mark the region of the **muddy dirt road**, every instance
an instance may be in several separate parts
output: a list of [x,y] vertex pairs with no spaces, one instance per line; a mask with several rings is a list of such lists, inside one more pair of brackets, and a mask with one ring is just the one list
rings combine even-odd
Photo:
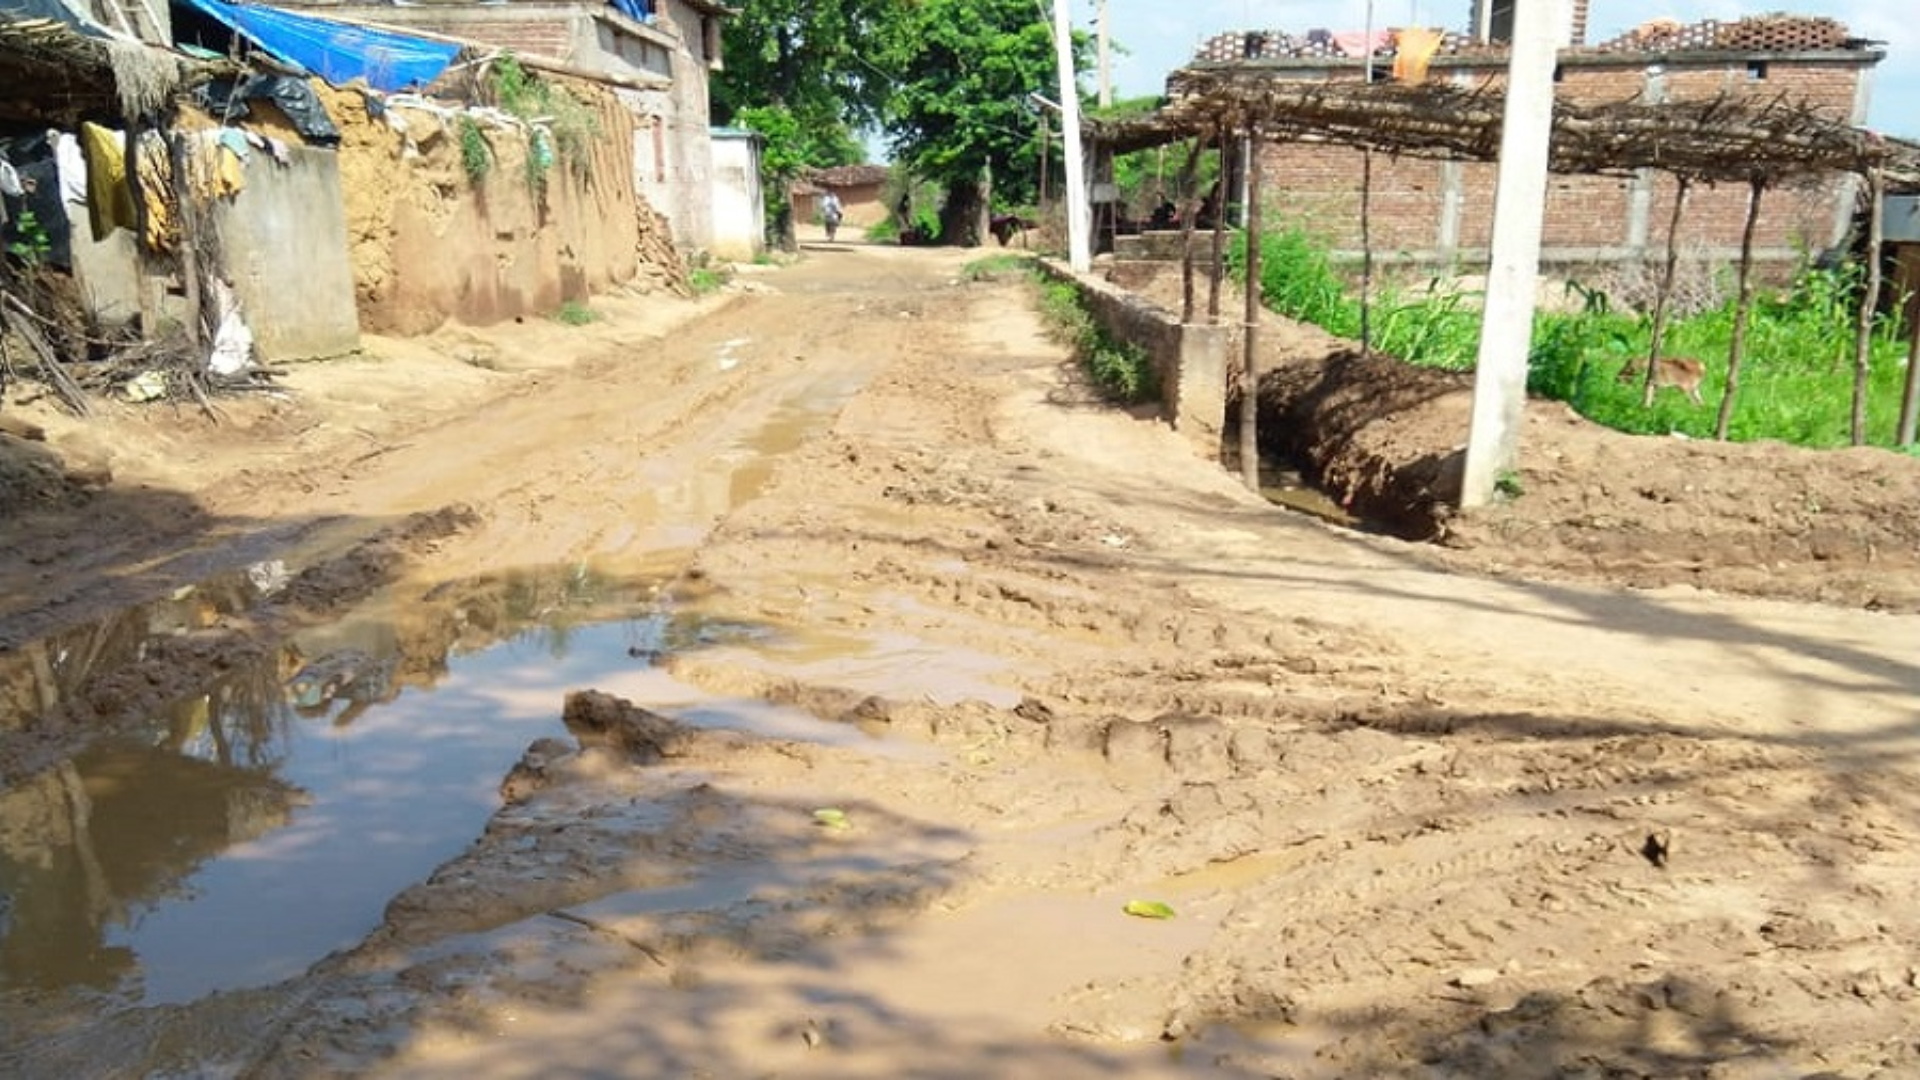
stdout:
[[[962,253],[834,246],[694,311],[630,298],[581,338],[535,326],[292,375],[302,392],[186,444],[128,419],[94,438],[121,478],[111,490],[9,521],[4,631],[8,717],[0,866],[76,867],[101,922],[137,920],[159,893],[215,889],[181,870],[139,895],[80,856],[119,779],[86,750],[247,668],[268,699],[297,693],[323,651],[386,688],[310,716],[267,710],[258,746],[307,728],[424,730],[530,717],[461,844],[290,974],[175,1000],[9,978],[0,994],[7,1075],[1083,1077],[1218,1076],[1898,1076],[1920,1074],[1920,784],[1920,616],[1468,571],[1420,546],[1343,531],[1266,505],[1160,426],[1098,404],[1041,329],[1019,282],[961,283]],[[293,854],[281,837],[332,803],[278,772],[227,798],[223,841],[255,863]],[[78,624],[157,596],[172,621],[109,669],[62,680]],[[445,751],[417,747],[400,773],[350,783],[347,798],[375,799]],[[54,893],[9,899],[7,948],[20,945]],[[543,632],[476,684],[460,656]],[[315,645],[350,622],[381,628],[350,650]],[[1128,915],[1132,901],[1167,904],[1173,919]],[[182,593],[197,576],[257,573]]]

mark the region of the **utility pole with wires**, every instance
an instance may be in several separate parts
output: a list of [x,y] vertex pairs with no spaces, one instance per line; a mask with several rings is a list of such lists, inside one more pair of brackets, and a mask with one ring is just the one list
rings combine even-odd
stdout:
[[1097,24],[1098,100],[1099,107],[1109,108],[1113,103],[1110,56],[1110,42],[1108,0],[1096,0]]

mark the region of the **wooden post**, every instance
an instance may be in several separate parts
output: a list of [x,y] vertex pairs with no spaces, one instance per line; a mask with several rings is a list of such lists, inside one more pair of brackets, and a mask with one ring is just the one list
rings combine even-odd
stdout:
[[1193,267],[1194,218],[1199,200],[1195,188],[1198,162],[1202,152],[1203,140],[1197,135],[1191,139],[1188,156],[1179,175],[1177,186],[1181,194],[1182,250],[1182,275],[1183,297],[1182,323],[1192,323],[1195,312],[1195,285]]
[[1715,428],[1715,438],[1722,441],[1727,438],[1738,389],[1738,383],[1752,298],[1751,270],[1754,240],[1765,181],[1757,175],[1751,182],[1750,202],[1743,230],[1738,277],[1738,296],[1724,391],[1719,405]]
[[1537,0],[1516,6],[1495,197],[1492,250],[1477,359],[1472,415],[1461,494],[1462,507],[1485,505],[1494,499],[1501,477],[1516,465],[1539,269],[1554,102],[1553,71],[1557,61],[1555,29],[1564,25],[1565,0]]
[[1246,265],[1244,349],[1239,439],[1243,482],[1254,492],[1260,491],[1260,468],[1257,432],[1258,395],[1258,330],[1262,306],[1260,282],[1261,261],[1259,239],[1261,226],[1262,136],[1256,119],[1250,121],[1247,145],[1247,203],[1246,207],[1247,261]]
[[1670,220],[1664,264],[1653,311],[1649,352],[1643,384],[1642,408],[1651,408],[1655,396],[1658,365],[1662,352],[1670,298],[1677,272],[1679,231],[1691,182],[1688,176],[1682,175],[1677,178],[1678,184]]
[[[1372,171],[1372,150],[1370,146],[1363,146],[1360,226],[1362,249],[1362,273],[1360,307],[1360,334],[1361,354],[1363,358],[1371,358],[1371,291],[1373,271],[1370,222]],[[1373,0],[1366,0],[1364,37],[1366,52],[1364,59],[1364,82],[1370,86],[1374,81],[1374,51],[1373,42],[1375,6]]]
[[[1361,354],[1363,358],[1371,358],[1371,309],[1373,262],[1371,245],[1370,210],[1372,175],[1372,149],[1363,146],[1360,227],[1362,250],[1362,267],[1360,309],[1360,336]],[[1370,72],[1372,59],[1369,55],[1368,63]]]
[[1912,338],[1909,350],[1900,412],[1895,441],[1896,446],[1905,448],[1914,446],[1920,427],[1920,315],[1916,315],[1911,328]]
[[1850,430],[1852,445],[1866,445],[1866,409],[1871,363],[1872,327],[1881,289],[1881,261],[1884,238],[1883,206],[1884,176],[1879,167],[1867,170],[1867,193],[1870,201],[1866,275],[1856,326],[1853,387]]
[[1230,138],[1231,123],[1223,123],[1219,128],[1219,146],[1220,160],[1213,192],[1214,214],[1211,248],[1212,264],[1209,277],[1208,313],[1210,323],[1218,324],[1221,313],[1221,280],[1224,270],[1224,242],[1226,215],[1227,190],[1231,175],[1237,165],[1236,156],[1232,151],[1234,140]]

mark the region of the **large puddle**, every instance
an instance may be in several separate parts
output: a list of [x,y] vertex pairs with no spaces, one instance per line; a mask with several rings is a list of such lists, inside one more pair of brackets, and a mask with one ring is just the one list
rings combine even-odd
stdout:
[[[296,974],[375,928],[388,899],[467,846],[499,805],[498,782],[533,739],[565,733],[558,716],[566,691],[593,686],[696,723],[892,750],[861,731],[763,702],[714,697],[677,681],[655,665],[671,653],[710,648],[806,652],[810,660],[882,667],[919,662],[911,641],[803,640],[776,628],[720,623],[677,601],[667,580],[616,579],[585,565],[545,568],[441,586],[423,602],[403,607],[376,595],[339,623],[299,634],[269,655],[249,658],[157,713],[136,733],[97,742],[77,756],[0,791],[0,1013],[20,1015],[189,1001],[215,991],[265,985]],[[285,574],[265,564],[0,657],[0,707],[21,717],[146,654],[153,642],[263,601]],[[773,413],[762,424],[698,462],[638,463],[663,470],[654,503],[637,516],[627,545],[681,559],[721,515],[760,491],[777,456],[824,428],[854,387],[828,386]]]

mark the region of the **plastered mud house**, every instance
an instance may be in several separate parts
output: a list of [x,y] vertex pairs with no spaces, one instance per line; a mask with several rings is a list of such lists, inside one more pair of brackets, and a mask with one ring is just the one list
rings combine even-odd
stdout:
[[[15,256],[38,270],[68,275],[74,297],[103,325],[135,324],[151,338],[177,327],[225,335],[250,358],[294,359],[337,354],[357,348],[358,334],[333,153],[323,146],[257,136],[257,145],[237,126],[224,132],[198,115],[180,123],[171,102],[220,85],[230,89],[243,72],[234,64],[192,58],[105,29],[55,0],[42,0],[29,12],[16,7],[0,26],[0,150],[17,181],[6,186],[6,240]],[[152,35],[164,32],[167,24],[150,20],[141,26]]]
[[[538,120],[469,106],[498,49],[439,35],[344,23],[327,15],[204,0],[107,8],[110,26],[57,0],[0,19],[0,75],[9,104],[4,148],[26,168],[52,170],[56,138],[75,139],[86,123],[124,141],[130,127],[178,143],[189,132],[188,159],[206,143],[208,160],[200,172],[183,167],[173,195],[172,242],[130,226],[74,229],[91,200],[85,163],[38,220],[56,228],[65,268],[97,319],[139,322],[147,332],[191,321],[177,309],[230,286],[266,360],[333,356],[357,348],[359,332],[422,333],[451,318],[474,324],[545,313],[646,272],[671,281],[684,272],[665,218],[640,193],[643,178],[678,210],[670,229],[701,245],[713,230],[705,67],[674,60],[674,52],[717,47],[717,24],[680,3],[651,22],[620,11],[610,48],[644,54],[675,75],[625,75],[581,70],[560,61],[527,60],[590,118],[592,137],[556,167],[554,133]],[[122,61],[141,55],[170,76],[145,116],[131,116],[121,101],[132,69]],[[181,259],[212,242],[221,254],[194,272]],[[606,26],[577,4],[578,29]],[[189,192],[184,177],[214,179]]]
[[330,0],[288,0],[281,6],[344,20],[430,32],[540,60],[607,86],[633,117],[632,168],[639,195],[668,219],[675,244],[685,253],[711,249],[717,233],[712,204],[715,179],[713,139],[710,129],[709,73],[721,66],[721,22],[728,9],[708,0],[434,0],[405,4],[334,3]]
[[[1597,105],[1636,99],[1651,103],[1704,101],[1722,97],[1800,101],[1837,123],[1859,125],[1865,122],[1872,71],[1886,54],[1833,20],[1780,14],[1729,22],[1655,20],[1604,41],[1588,42],[1589,4],[1580,0],[1562,31],[1555,92],[1566,102]],[[1283,218],[1307,225],[1328,239],[1341,256],[1358,258],[1362,247],[1360,207],[1363,169],[1371,168],[1367,239],[1377,260],[1435,267],[1483,265],[1490,243],[1496,165],[1373,154],[1327,142],[1274,142],[1262,158],[1272,205]],[[1409,44],[1423,49],[1424,78],[1470,87],[1504,84],[1513,0],[1472,0],[1466,31],[1380,30],[1370,42],[1363,33],[1308,27],[1220,34],[1201,46],[1195,63],[1238,65],[1277,80],[1363,80],[1392,78],[1396,61]],[[1555,175],[1550,178],[1542,262],[1558,268],[1646,262],[1664,251],[1677,185],[1668,175],[1642,168],[1625,175]],[[1836,173],[1767,193],[1757,223],[1755,265],[1777,274],[1844,242],[1860,191],[1857,177]],[[1696,187],[1689,195],[1681,231],[1682,247],[1697,261],[1731,261],[1737,254],[1750,191],[1743,183]]]

